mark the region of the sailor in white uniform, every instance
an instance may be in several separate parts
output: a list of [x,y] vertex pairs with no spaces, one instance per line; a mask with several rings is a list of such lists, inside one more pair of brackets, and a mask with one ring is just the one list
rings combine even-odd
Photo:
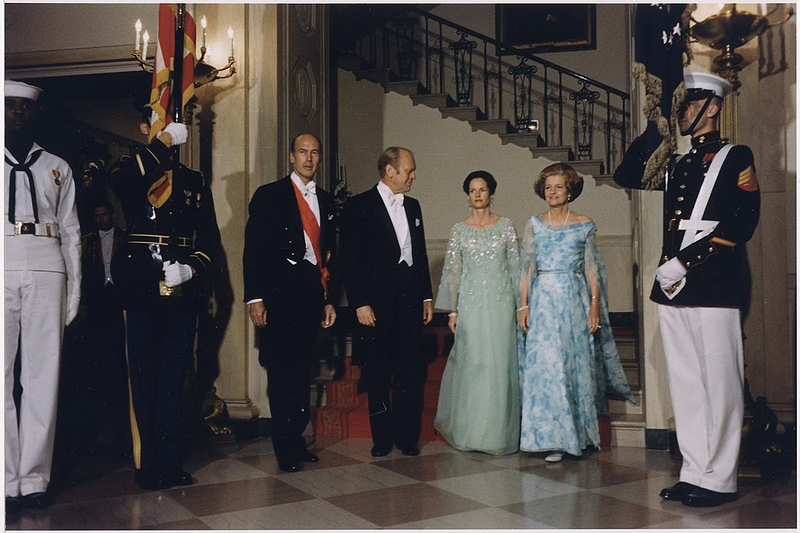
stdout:
[[[80,230],[75,201],[75,188],[71,170],[66,161],[46,151],[33,141],[34,114],[41,89],[21,82],[6,81],[4,85],[5,107],[5,200],[4,204],[5,302],[4,318],[5,350],[5,486],[7,515],[25,508],[45,508],[50,502],[47,492],[51,474],[63,330],[77,315],[80,295]],[[20,384],[22,388],[20,403],[16,405],[13,396],[15,381],[14,369],[17,356],[21,359]]]

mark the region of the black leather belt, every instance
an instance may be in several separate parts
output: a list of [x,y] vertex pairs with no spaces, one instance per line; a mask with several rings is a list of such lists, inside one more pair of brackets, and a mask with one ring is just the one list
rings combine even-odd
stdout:
[[[171,236],[152,234],[129,234],[128,244],[136,244],[149,245],[153,244],[162,245],[170,245],[171,241]],[[191,237],[177,237],[177,245],[180,247],[192,247],[192,241]]]

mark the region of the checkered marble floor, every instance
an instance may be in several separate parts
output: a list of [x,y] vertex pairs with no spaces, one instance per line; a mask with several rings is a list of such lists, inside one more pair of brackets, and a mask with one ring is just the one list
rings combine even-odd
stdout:
[[742,480],[738,502],[713,509],[690,508],[678,503],[663,501],[658,495],[660,489],[675,482],[679,464],[665,452],[631,448],[616,448],[588,453],[583,459],[569,459],[557,464],[545,464],[542,454],[517,453],[506,457],[456,451],[443,442],[422,442],[420,457],[405,457],[396,451],[384,458],[371,458],[369,439],[318,440],[310,447],[322,458],[318,464],[307,464],[301,473],[287,474],[278,470],[269,438],[260,438],[243,442],[212,443],[192,451],[185,466],[198,482],[193,486],[148,493],[135,487],[131,467],[99,453],[85,456],[55,494],[55,504],[46,510],[26,511],[7,520],[8,530],[219,529],[225,530],[272,529],[566,529],[797,528],[797,496],[795,475],[769,484],[758,479]]

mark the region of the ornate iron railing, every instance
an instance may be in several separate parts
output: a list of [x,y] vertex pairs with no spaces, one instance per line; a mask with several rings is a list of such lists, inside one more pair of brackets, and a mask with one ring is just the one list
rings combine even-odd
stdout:
[[[578,160],[598,158],[596,138],[602,137],[605,150],[602,157],[606,170],[613,168],[627,144],[630,119],[630,94],[536,56],[528,50],[512,47],[480,33],[410,5],[405,15],[371,31],[362,38],[348,46],[348,52],[356,54],[375,68],[387,68],[403,80],[419,80],[430,93],[449,93],[459,106],[470,106],[482,101],[481,109],[488,119],[507,119],[517,132],[539,132],[542,144],[548,146],[564,146],[566,138]],[[598,113],[605,113],[605,119],[598,123],[594,120]],[[574,103],[571,107],[566,102],[567,98]]]

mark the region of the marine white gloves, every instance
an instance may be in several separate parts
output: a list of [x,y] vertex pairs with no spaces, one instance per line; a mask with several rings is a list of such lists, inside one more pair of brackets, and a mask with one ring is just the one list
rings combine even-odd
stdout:
[[656,272],[656,279],[659,283],[661,289],[665,291],[684,278],[687,273],[686,269],[677,257],[674,257],[659,267]]
[[175,122],[171,122],[156,136],[159,137],[164,133],[169,133],[172,138],[172,146],[180,145],[186,142],[188,137],[188,130],[185,124]]
[[175,287],[188,281],[193,277],[192,268],[188,265],[172,261],[163,264],[162,270],[163,269],[165,276],[165,282],[168,287]]

